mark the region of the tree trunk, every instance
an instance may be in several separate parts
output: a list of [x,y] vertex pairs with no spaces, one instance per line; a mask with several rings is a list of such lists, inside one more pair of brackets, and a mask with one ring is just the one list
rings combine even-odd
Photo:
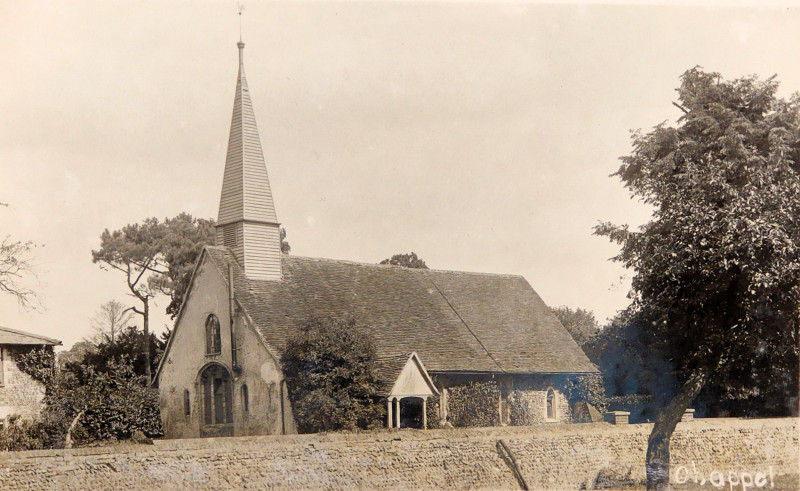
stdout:
[[80,419],[84,414],[86,410],[81,410],[75,417],[69,427],[66,435],[65,442],[65,448],[69,449],[72,448],[73,443],[72,436],[71,437],[73,431],[77,425]]
[[648,446],[646,459],[647,490],[668,490],[670,485],[670,439],[678,423],[681,419],[685,411],[704,386],[708,378],[708,373],[706,369],[699,369],[683,384],[678,393],[666,406],[659,411],[652,431],[648,439]]
[[144,350],[146,367],[145,367],[148,387],[152,383],[152,379],[150,362],[151,354],[150,356],[149,322],[149,298],[145,296],[143,300],[144,304],[143,324],[144,338],[144,344],[145,342]]

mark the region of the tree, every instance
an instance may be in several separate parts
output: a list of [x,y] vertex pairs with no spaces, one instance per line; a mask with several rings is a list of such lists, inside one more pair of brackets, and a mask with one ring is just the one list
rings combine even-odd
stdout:
[[573,309],[566,306],[560,306],[551,309],[561,323],[580,347],[583,347],[588,341],[596,336],[601,329],[592,311],[586,310],[579,308]]
[[166,219],[161,225],[163,242],[159,245],[165,267],[165,274],[150,276],[149,285],[160,293],[170,296],[171,302],[167,307],[166,312],[174,319],[180,308],[196,262],[205,245],[213,245],[215,238],[215,222],[211,219],[197,219],[186,213],[182,213],[175,217]]
[[428,269],[425,261],[420,258],[413,252],[406,254],[397,254],[392,256],[391,258],[382,260],[379,264],[386,264],[410,268]]
[[378,389],[378,382],[375,370],[375,349],[369,333],[358,327],[354,319],[321,319],[311,318],[288,343],[281,359],[294,415],[301,433],[375,427],[381,424],[382,407],[374,399]]
[[285,229],[284,227],[280,227],[279,231],[281,244],[281,252],[284,254],[289,254],[291,251],[291,247],[286,239],[287,234]]
[[[127,285],[132,295],[142,303],[141,309],[133,306],[132,310],[143,317],[144,339],[149,339],[149,302],[158,292],[172,297],[166,312],[175,316],[180,308],[196,260],[205,245],[214,242],[213,220],[196,219],[184,212],[177,216],[161,222],[156,218],[145,219],[141,224],[131,224],[111,233],[107,228],[101,235],[101,248],[91,253],[94,262],[121,272],[125,275]],[[143,348],[146,358],[150,358],[148,342]],[[149,360],[146,364],[148,370],[147,377],[151,381]]]
[[[25,275],[34,275],[33,268],[30,257],[31,252],[35,246],[32,241],[13,241],[10,236],[6,236],[0,243],[0,292],[12,295],[16,298],[19,306],[23,308],[35,308],[34,304],[38,303],[38,299],[34,291],[20,282]],[[0,206],[8,207],[7,203],[0,202]]]
[[676,396],[660,409],[648,441],[647,476],[649,490],[669,487],[669,440],[684,411],[708,382],[744,389],[762,388],[771,383],[782,384],[788,397],[797,395],[800,245],[800,95],[786,100],[776,97],[777,83],[773,77],[762,81],[753,76],[725,82],[719,75],[694,68],[683,74],[676,105],[684,112],[674,127],[661,123],[648,134],[632,133],[633,150],[615,174],[632,194],[654,208],[652,219],[636,231],[607,223],[597,225],[595,232],[620,245],[621,251],[614,259],[634,271],[628,312],[632,320],[646,327],[653,337],[652,347],[671,363],[681,384]]
[[121,330],[126,327],[134,316],[126,306],[117,300],[110,300],[102,305],[97,313],[92,317],[91,321],[92,327],[95,333],[95,339],[97,343],[105,342],[113,344]]
[[[158,337],[153,333],[148,333],[149,340],[145,338],[145,334],[134,326],[128,326],[118,332],[115,341],[102,340],[98,343],[89,342],[85,348],[79,342],[72,348],[76,350],[76,356],[63,356],[63,369],[71,371],[80,379],[85,368],[91,367],[94,373],[107,373],[112,364],[125,362],[130,365],[136,375],[146,376],[148,372],[147,362],[151,371],[156,369],[165,345],[164,336]],[[150,358],[146,358],[145,353],[141,348],[146,342],[149,347]]]

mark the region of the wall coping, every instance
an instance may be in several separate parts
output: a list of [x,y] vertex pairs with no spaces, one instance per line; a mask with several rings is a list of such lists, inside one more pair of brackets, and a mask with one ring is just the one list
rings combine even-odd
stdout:
[[[155,440],[153,445],[131,443],[127,442],[102,446],[67,449],[0,452],[0,462],[32,458],[47,458],[69,460],[76,457],[110,454],[134,454],[147,455],[159,452],[203,450],[216,447],[231,452],[231,442],[235,440],[242,443],[257,443],[261,446],[312,447],[334,445],[344,442],[429,441],[497,440],[502,438],[513,440],[538,439],[551,439],[555,436],[573,435],[578,436],[612,431],[616,434],[649,434],[654,423],[629,424],[618,426],[604,422],[575,424],[551,424],[544,423],[527,426],[417,430],[406,429],[396,430],[385,429],[350,433],[225,437],[162,440]],[[776,418],[754,419],[726,418],[705,418],[687,423],[678,423],[674,436],[680,438],[683,431],[692,432],[719,429],[755,430],[766,427],[775,427],[785,431],[800,432],[800,418]]]

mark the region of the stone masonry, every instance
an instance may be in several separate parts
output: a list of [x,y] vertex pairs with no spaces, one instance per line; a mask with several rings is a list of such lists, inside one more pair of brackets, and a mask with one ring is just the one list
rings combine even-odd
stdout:
[[[154,445],[123,445],[65,450],[0,453],[0,489],[137,489],[308,488],[347,489],[466,488],[519,489],[519,485],[511,469],[497,450],[498,439],[503,439],[515,455],[522,475],[531,489],[577,489],[584,485],[591,486],[600,471],[644,480],[644,459],[650,424],[615,426],[604,423],[435,430],[424,431],[402,430],[346,434],[267,436],[156,441]],[[672,467],[694,465],[699,472],[724,471],[755,472],[771,468],[776,476],[796,474],[800,449],[797,418],[756,420],[712,419],[679,424],[672,442]]]

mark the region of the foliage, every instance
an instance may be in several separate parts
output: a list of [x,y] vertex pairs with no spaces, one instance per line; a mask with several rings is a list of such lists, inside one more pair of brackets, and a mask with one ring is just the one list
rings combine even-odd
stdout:
[[[727,82],[718,75],[695,68],[684,73],[676,105],[684,112],[674,128],[661,123],[648,134],[633,133],[633,152],[624,158],[616,174],[633,195],[654,208],[652,219],[637,231],[608,223],[600,224],[594,232],[620,245],[622,251],[614,259],[634,271],[629,316],[653,335],[653,348],[672,364],[682,385],[675,398],[660,410],[648,446],[648,487],[668,486],[669,439],[686,406],[694,399],[709,380],[733,390],[780,385],[789,398],[797,395],[800,239],[800,95],[787,100],[776,98],[777,84],[774,77],[763,81],[751,76]],[[790,411],[797,413],[796,401]]]
[[21,282],[24,275],[33,275],[33,267],[30,255],[35,246],[31,241],[14,241],[7,235],[0,243],[0,292],[16,297],[19,306],[25,308],[34,308],[38,302],[36,294],[33,290]]
[[498,404],[500,396],[500,389],[495,381],[479,382],[472,381],[462,385],[451,386],[448,390],[448,421],[455,427],[476,427],[495,426],[500,423],[499,417]]
[[284,254],[289,254],[291,251],[291,247],[286,238],[287,234],[284,227],[280,227],[279,231],[281,244],[281,252]]
[[32,419],[23,419],[16,415],[10,415],[7,420],[7,424],[0,427],[0,451],[14,451],[35,450],[53,448],[59,448],[63,447],[63,441],[61,429],[50,421],[40,418]]
[[30,376],[48,387],[57,375],[57,366],[54,351],[52,346],[42,346],[26,349],[17,348],[13,357],[16,365],[20,371]]
[[406,254],[397,254],[392,256],[391,258],[382,260],[379,264],[386,264],[410,268],[424,269],[428,269],[425,261],[420,258],[413,252]]
[[600,331],[600,326],[595,317],[593,312],[579,308],[573,309],[566,306],[561,306],[550,309],[559,320],[579,346],[582,347],[590,340],[594,338]]
[[89,367],[85,369],[82,378],[85,382],[73,391],[73,397],[78,396],[80,402],[71,408],[80,410],[82,404],[85,411],[79,422],[85,433],[80,443],[89,443],[97,441],[110,441],[130,438],[137,430],[150,437],[162,436],[157,390],[147,387],[145,377],[136,373],[130,363],[123,361],[109,361],[107,372],[98,372]]
[[323,319],[311,318],[288,343],[281,359],[295,418],[300,432],[306,433],[324,431],[363,429],[382,426],[383,407],[373,398],[378,389],[378,381],[375,369],[375,349],[372,340],[367,331],[360,329],[353,318],[343,319]]
[[213,219],[197,219],[186,213],[182,213],[175,217],[166,219],[161,225],[161,231],[162,241],[159,247],[166,270],[166,274],[151,276],[149,280],[150,286],[171,297],[171,301],[167,308],[167,313],[174,318],[177,314],[180,308],[196,262],[204,246],[213,244],[215,239],[215,224]]
[[630,395],[645,395],[658,396],[658,403],[663,405],[677,393],[677,381],[674,375],[672,364],[665,360],[663,355],[652,348],[654,341],[654,332],[631,320],[624,313],[614,319],[583,347],[590,360],[597,365],[602,374],[607,397]]
[[[171,302],[167,308],[167,313],[177,315],[195,263],[204,245],[214,243],[214,224],[212,220],[196,219],[184,212],[173,218],[168,218],[161,222],[156,218],[145,219],[141,224],[130,224],[111,233],[107,228],[101,235],[101,248],[92,252],[93,262],[118,271],[124,274],[129,291],[142,303],[142,309],[133,306],[132,311],[142,316],[145,337],[149,337],[149,302],[158,292],[171,296]],[[146,357],[150,359],[149,344],[142,347]],[[146,366],[150,375],[148,362]]]
[[[67,357],[61,369],[57,367],[52,348],[37,348],[15,354],[15,361],[20,370],[45,383],[46,393],[42,414],[32,422],[20,423],[6,435],[10,448],[61,448],[70,426],[77,416],[77,426],[71,437],[79,444],[126,439],[138,431],[150,437],[162,436],[157,390],[147,387],[145,358],[140,349],[145,335],[131,325],[118,335],[115,342],[103,342],[97,345],[90,342],[80,343],[73,357]],[[165,343],[150,333],[150,341],[154,352],[161,353]]]
[[[90,367],[94,373],[108,373],[111,369],[124,361],[133,371],[136,375],[147,376],[146,358],[140,347],[145,343],[145,334],[133,326],[129,326],[116,335],[116,341],[104,341],[98,344],[91,344],[88,349],[84,350],[82,356],[76,360],[66,362],[62,368],[72,372],[79,380],[84,381],[85,368]],[[155,355],[150,358],[150,368],[151,372],[157,368],[160,356],[165,347],[165,341],[157,337],[152,333],[148,333],[150,352]]]
[[151,437],[161,436],[163,432],[161,428],[157,391],[146,386],[146,376],[137,374],[129,360],[124,357],[120,360],[109,360],[105,371],[99,371],[91,366],[82,366],[77,374],[73,371],[67,370],[62,371],[45,398],[45,407],[42,413],[43,419],[60,422],[63,435],[75,417],[79,415],[78,420],[80,431],[74,437],[79,445],[99,441],[111,441],[129,438],[137,430]]
[[603,412],[607,406],[607,402],[602,375],[596,374],[583,374],[567,379],[565,386],[565,390],[570,407],[579,401],[583,401],[595,407],[598,411]]
[[434,394],[427,399],[426,404],[426,408],[427,428],[437,428],[442,427],[444,423],[440,417],[440,406],[441,400],[440,396]]

